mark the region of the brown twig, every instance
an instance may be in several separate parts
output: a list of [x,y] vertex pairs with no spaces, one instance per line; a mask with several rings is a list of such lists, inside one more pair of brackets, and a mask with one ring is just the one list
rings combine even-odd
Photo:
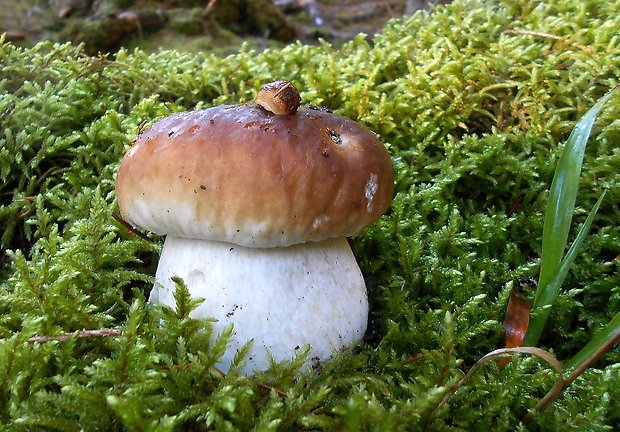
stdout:
[[154,240],[150,238],[132,226],[120,216],[113,212],[111,214],[114,219],[121,224],[128,230],[132,233],[145,240],[150,242],[154,242]]
[[559,374],[561,380],[564,380],[563,372],[561,364],[553,355],[546,351],[536,347],[517,347],[513,348],[507,348],[497,349],[483,356],[475,363],[461,380],[449,388],[444,397],[438,405],[437,408],[442,408],[459,389],[461,387],[468,381],[476,370],[482,365],[493,358],[507,354],[522,353],[536,356],[544,360],[552,366]]
[[[172,366],[164,364],[165,365],[161,365],[161,368],[167,370],[172,370],[173,368],[177,370],[192,369],[194,368],[194,364],[190,363],[186,364],[188,365],[173,364]],[[212,368],[223,377],[226,377],[226,373],[224,372],[220,369],[216,367]]]
[[421,353],[418,354],[410,357],[404,358],[406,359],[401,360],[400,364],[407,364],[416,362],[424,358],[424,355]]
[[505,34],[517,34],[535,36],[547,38],[559,41],[569,45],[587,52],[591,52],[594,51],[590,47],[573,42],[563,37],[556,35],[548,33],[541,32],[522,29],[508,29],[503,32]]
[[523,202],[525,195],[521,194],[512,204],[510,208],[507,212],[506,215],[509,217],[517,211]]
[[[606,352],[617,343],[620,341],[620,333],[614,337],[611,338],[597,350],[588,360],[583,363],[576,369],[565,379],[560,379],[536,405],[533,411],[541,412],[551,405],[564,391],[568,386],[595,362]],[[532,414],[528,413],[523,419],[523,423],[527,423],[532,420]]]
[[209,1],[205,8],[203,12],[203,17],[205,17],[206,18],[210,13],[212,9],[215,5],[217,1],[218,0],[209,0]]
[[260,383],[259,385],[264,388],[270,390],[274,390],[279,396],[283,398],[287,398],[288,396],[285,392],[276,388],[265,383]]
[[26,203],[28,207],[18,215],[19,218],[23,218],[30,214],[32,212],[33,206],[33,202],[37,200],[37,196],[27,196],[17,201],[22,201]]
[[[102,328],[104,329],[88,330],[83,330],[78,332],[77,335],[78,338],[102,337],[121,336],[123,330],[111,328]],[[49,336],[33,336],[26,341],[29,343],[43,343],[53,341],[65,341],[70,339],[76,335],[75,331],[70,333],[63,333],[59,335]]]

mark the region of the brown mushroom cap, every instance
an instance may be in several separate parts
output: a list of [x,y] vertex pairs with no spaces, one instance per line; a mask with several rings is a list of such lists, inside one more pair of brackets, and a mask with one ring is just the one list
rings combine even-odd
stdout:
[[275,115],[252,103],[214,107],[204,110],[174,114],[159,121],[139,136],[122,161],[116,181],[117,198],[123,218],[132,224],[160,234],[228,242],[250,247],[273,247],[354,235],[380,216],[389,206],[393,191],[393,176],[390,156],[375,135],[352,120],[315,107],[302,107],[293,115]]

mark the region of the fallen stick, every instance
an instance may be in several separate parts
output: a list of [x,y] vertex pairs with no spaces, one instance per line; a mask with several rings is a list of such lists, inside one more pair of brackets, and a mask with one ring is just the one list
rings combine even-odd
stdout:
[[[123,330],[111,328],[102,328],[104,329],[90,330],[82,330],[77,333],[77,338],[103,337],[120,336]],[[26,341],[29,343],[43,343],[53,341],[65,341],[70,339],[76,335],[76,332],[69,332],[57,335],[49,336],[33,336]]]

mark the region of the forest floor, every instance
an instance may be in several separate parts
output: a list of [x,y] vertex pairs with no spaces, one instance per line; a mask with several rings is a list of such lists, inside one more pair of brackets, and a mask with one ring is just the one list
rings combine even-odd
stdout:
[[[31,46],[40,41],[48,39],[59,41],[70,40],[94,46],[91,52],[116,51],[121,45],[130,48],[140,47],[150,52],[165,49],[176,49],[195,52],[211,50],[222,53],[235,52],[243,41],[247,41],[256,48],[275,47],[297,39],[311,44],[323,39],[335,45],[343,43],[361,33],[371,36],[381,29],[387,21],[422,8],[430,9],[428,0],[342,0],[338,1],[318,0],[273,0],[280,10],[288,25],[294,29],[292,39],[284,40],[273,37],[268,29],[261,33],[256,31],[246,32],[231,28],[225,23],[221,25],[224,30],[215,32],[200,25],[197,31],[192,31],[192,17],[207,9],[212,1],[172,0],[155,2],[145,0],[0,0],[0,33],[7,32],[7,39],[19,45]],[[140,23],[136,26],[129,20],[137,14],[141,19],[147,10],[166,15],[165,19],[151,31]],[[95,30],[95,36],[83,36],[82,29],[76,30],[78,24],[92,29],[95,22],[102,19],[109,19],[121,18],[120,26],[113,26],[113,30]],[[185,20],[178,25],[178,16]],[[105,38],[115,39],[108,43]]]

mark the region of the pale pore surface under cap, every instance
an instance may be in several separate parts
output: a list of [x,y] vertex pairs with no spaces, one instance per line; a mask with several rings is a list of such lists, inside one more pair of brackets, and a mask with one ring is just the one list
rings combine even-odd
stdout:
[[269,367],[266,349],[279,361],[291,359],[306,343],[312,347],[308,360],[312,363],[329,359],[334,351],[361,340],[366,330],[368,309],[366,289],[362,275],[346,239],[333,239],[281,248],[257,249],[220,242],[204,241],[167,236],[156,275],[157,281],[148,301],[175,306],[173,294],[176,287],[170,278],[177,275],[184,280],[192,296],[206,299],[191,315],[196,318],[216,318],[214,335],[219,334],[231,322],[234,326],[234,335],[220,365],[223,371],[227,371],[236,352],[250,339],[254,341],[242,374]]

